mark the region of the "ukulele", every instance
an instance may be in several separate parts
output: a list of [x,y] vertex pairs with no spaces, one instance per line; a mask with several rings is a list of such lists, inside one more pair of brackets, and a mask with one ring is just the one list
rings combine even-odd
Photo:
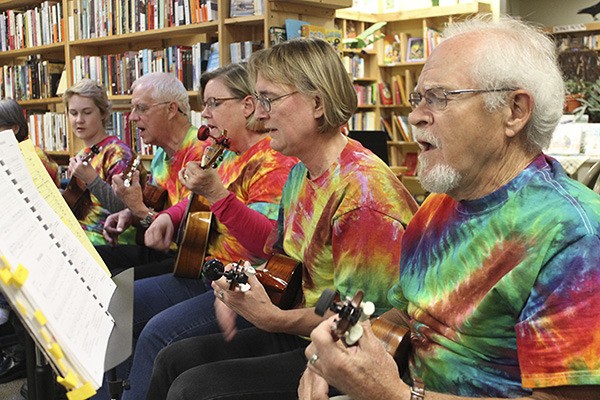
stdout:
[[230,285],[228,289],[233,290],[238,286],[242,292],[251,289],[247,283],[249,275],[255,275],[264,287],[272,302],[280,308],[286,310],[291,309],[301,302],[302,296],[301,287],[302,281],[301,277],[302,273],[301,268],[302,264],[282,254],[274,254],[269,259],[263,269],[256,269],[252,267],[244,267],[242,261],[233,264],[233,268],[227,271],[221,261],[217,259],[208,260],[204,265],[203,270],[204,276],[209,280],[213,281],[225,276]]
[[[173,271],[174,276],[195,279],[199,279],[202,271],[202,264],[205,258],[207,249],[212,216],[208,202],[201,196],[191,193],[184,217],[177,236],[178,252]],[[230,145],[230,141],[226,134],[226,130],[222,131],[220,136],[216,137],[210,135],[210,129],[206,126],[201,126],[198,131],[198,140],[205,140],[210,137],[214,140],[214,144],[205,148],[200,167],[205,170],[210,167],[215,168],[221,155]]]
[[[368,301],[363,303],[364,293],[359,289],[352,299],[348,298],[344,301],[336,301],[339,296],[339,292],[332,289],[325,289],[318,300],[314,312],[322,317],[328,309],[339,315],[332,329],[332,335],[343,342],[347,346],[352,346],[356,344],[362,335],[363,329],[359,323],[369,318],[375,310],[374,304]],[[411,348],[410,330],[404,326],[397,325],[386,319],[379,317],[371,321],[371,326],[374,333],[382,343],[387,352],[393,356],[401,371],[406,371]]]
[[146,206],[155,210],[162,210],[164,207],[167,200],[168,192],[163,188],[153,185],[148,182],[148,172],[144,166],[139,155],[136,155],[131,161],[121,175],[125,187],[130,187],[133,174],[136,170],[140,171],[139,181],[142,188],[142,193],[143,201]]
[[[69,206],[76,218],[79,220],[83,219],[87,214],[92,204],[91,202],[90,193],[85,184],[82,180],[73,175],[62,194],[65,200]],[[82,163],[87,166],[95,155],[99,154],[102,149],[96,145],[90,146],[90,151],[82,157]]]

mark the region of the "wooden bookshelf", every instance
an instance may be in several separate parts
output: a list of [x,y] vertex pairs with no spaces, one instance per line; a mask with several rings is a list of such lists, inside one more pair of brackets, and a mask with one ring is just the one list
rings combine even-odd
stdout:
[[[229,44],[233,42],[253,41],[262,42],[263,46],[269,46],[269,28],[273,26],[284,26],[287,18],[307,21],[311,24],[333,28],[336,9],[352,6],[352,0],[282,0],[276,1],[264,0],[264,13],[260,15],[229,18],[230,0],[212,0],[216,5],[216,14],[213,20],[194,23],[186,23],[154,29],[138,30],[114,35],[116,28],[114,18],[98,29],[99,33],[107,32],[105,36],[82,39],[76,35],[79,30],[70,30],[71,24],[80,22],[69,22],[69,17],[74,17],[73,9],[78,8],[78,16],[82,15],[79,8],[91,5],[87,0],[58,0],[63,18],[62,42],[33,46],[0,52],[0,68],[24,65],[28,57],[40,55],[42,60],[56,60],[64,63],[67,86],[71,86],[74,82],[73,60],[79,56],[105,56],[146,49],[162,49],[173,46],[190,46],[196,43],[210,43],[219,42],[219,63],[224,66],[231,61]],[[65,115],[60,96],[50,98],[17,99],[25,109],[52,112]],[[0,12],[11,10],[25,11],[40,6],[45,1],[35,0],[0,0]],[[81,145],[68,127],[68,146],[64,151],[52,152],[62,157],[76,154]],[[116,109],[124,110],[128,108],[130,96],[126,94],[110,95]],[[194,91],[190,91],[192,109],[200,111],[200,104]],[[122,6],[127,0],[113,2],[97,0],[94,4],[107,7],[110,3]],[[88,14],[97,23],[102,14],[88,10]],[[130,0],[131,7],[139,2]],[[156,0],[167,2],[173,0]]]

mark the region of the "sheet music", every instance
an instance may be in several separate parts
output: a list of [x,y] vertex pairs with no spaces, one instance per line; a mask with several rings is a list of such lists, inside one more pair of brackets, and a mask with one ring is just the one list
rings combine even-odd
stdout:
[[113,320],[107,310],[112,295],[115,289],[115,284],[39,193],[31,177],[12,131],[0,132],[0,210],[0,251],[13,267],[21,263],[30,273],[24,285],[12,294],[12,287],[4,288],[10,300],[21,295],[31,303],[33,310],[40,310],[47,320],[47,328],[56,339],[68,359],[97,387],[101,386],[106,348],[113,325]]
[[63,222],[98,263],[110,275],[109,270],[91,242],[88,239],[79,222],[73,214],[61,193],[57,189],[55,185],[36,152],[33,142],[28,139],[18,144],[29,172],[37,189],[48,205],[53,209]]

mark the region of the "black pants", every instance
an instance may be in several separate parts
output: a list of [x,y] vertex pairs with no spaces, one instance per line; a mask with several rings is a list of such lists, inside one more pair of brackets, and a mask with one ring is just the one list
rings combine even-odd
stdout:
[[269,333],[255,328],[240,330],[231,342],[226,342],[221,334],[196,337],[175,342],[162,350],[155,361],[153,373],[148,392],[147,400],[173,400],[178,399],[201,400],[217,399],[224,400],[242,399],[247,400],[276,400],[297,399],[297,388],[307,361],[304,355],[304,350],[310,342],[295,335]]
[[128,268],[134,267],[134,279],[140,279],[172,272],[175,262],[177,253],[172,251],[166,252],[158,251],[145,246],[135,245],[120,245],[114,246],[108,245],[94,246],[113,275],[117,274]]

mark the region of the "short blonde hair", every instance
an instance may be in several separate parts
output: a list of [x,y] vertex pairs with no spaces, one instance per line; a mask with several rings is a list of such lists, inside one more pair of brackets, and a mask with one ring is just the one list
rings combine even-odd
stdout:
[[108,124],[112,110],[112,105],[108,98],[106,88],[95,81],[91,79],[83,79],[73,86],[66,90],[62,97],[66,110],[69,111],[69,100],[75,95],[90,98],[98,108],[102,117],[103,128],[106,128]]
[[319,123],[319,132],[322,133],[345,124],[355,112],[357,105],[357,96],[351,80],[338,54],[330,43],[322,39],[314,38],[298,38],[278,44],[270,48],[253,53],[249,61],[249,68],[254,81],[259,73],[266,79],[277,84],[288,86],[294,86],[297,91],[305,95],[316,96],[321,99],[324,110],[324,114]]

